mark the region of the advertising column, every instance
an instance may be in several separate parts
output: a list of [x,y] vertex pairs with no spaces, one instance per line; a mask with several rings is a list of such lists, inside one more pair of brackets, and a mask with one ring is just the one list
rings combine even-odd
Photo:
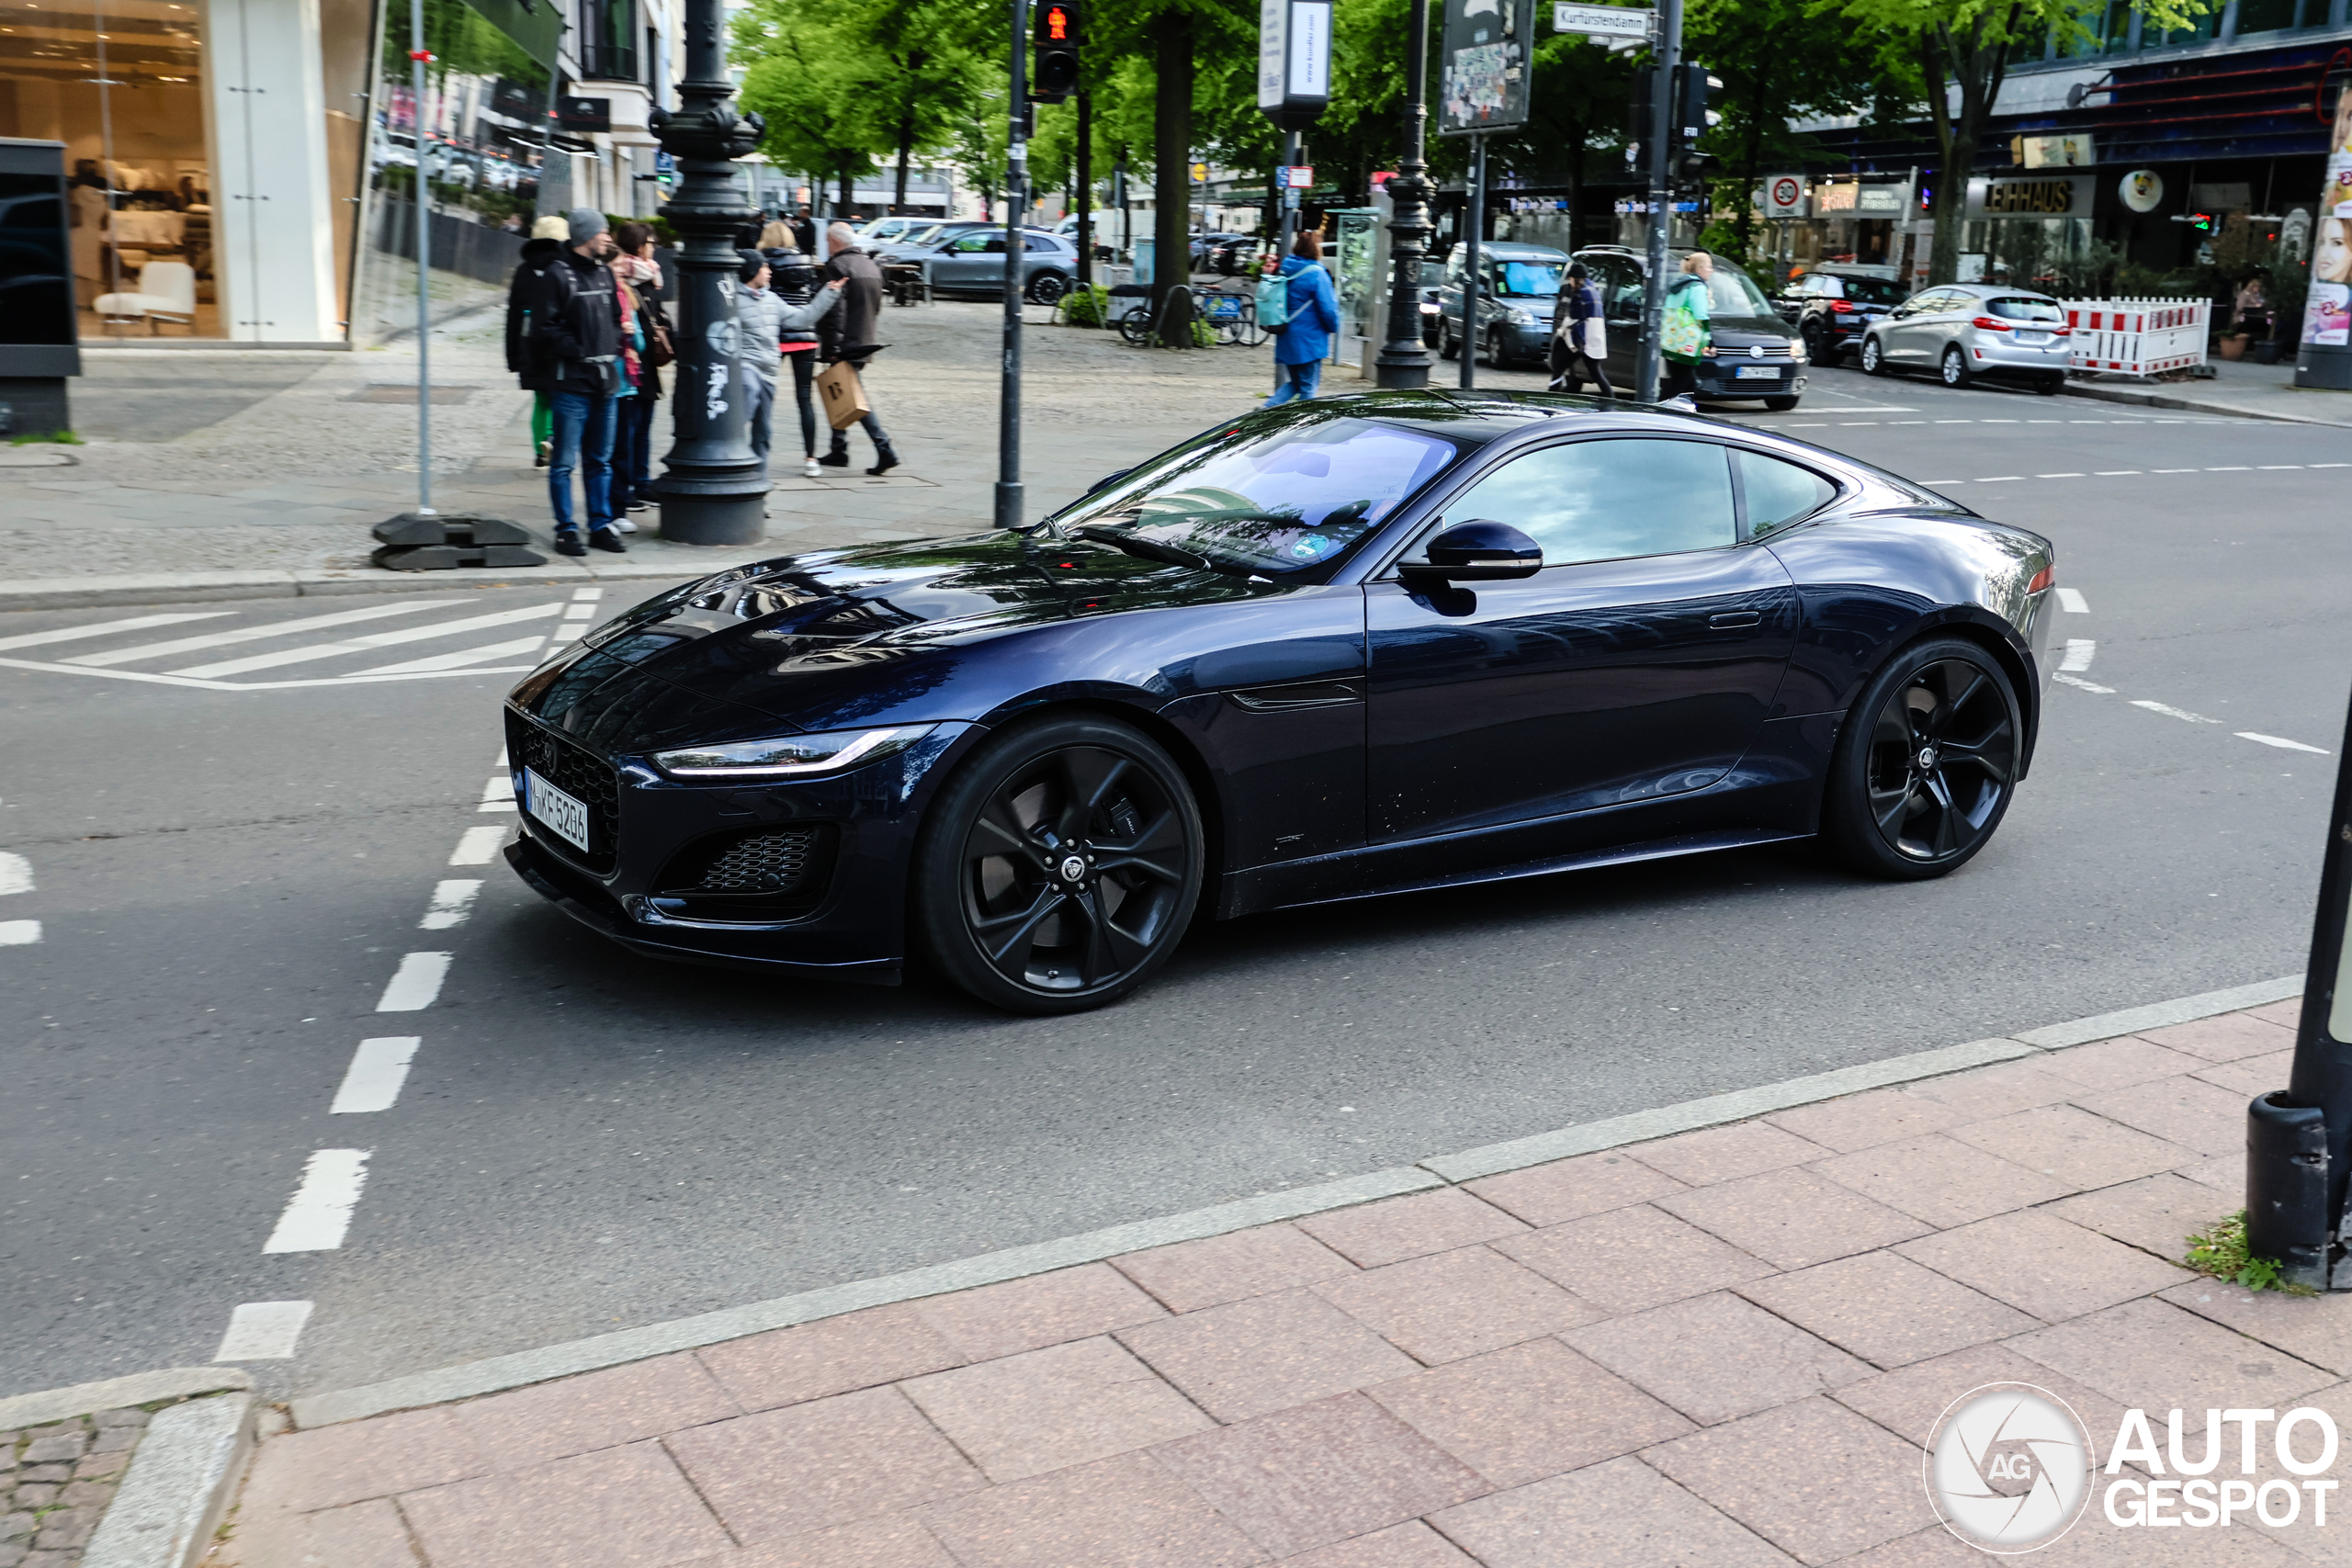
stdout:
[[2312,239],[2310,284],[2297,355],[2294,385],[2301,388],[2352,389],[2352,84],[2339,90],[2331,128],[2320,215]]

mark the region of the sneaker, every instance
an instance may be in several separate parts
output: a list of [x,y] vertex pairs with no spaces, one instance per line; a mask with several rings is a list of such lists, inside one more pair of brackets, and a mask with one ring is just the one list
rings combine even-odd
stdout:
[[595,549],[614,553],[627,553],[627,547],[614,528],[609,526],[594,530],[589,537],[589,547]]
[[544,441],[535,444],[535,467],[543,468],[548,467],[551,443]]
[[802,470],[804,477],[812,478],[820,477],[820,467],[817,458],[810,457],[805,462]]
[[638,530],[637,525],[624,516],[616,518],[610,526],[613,530],[622,534],[635,534]]
[[649,510],[652,504],[648,501],[642,500],[634,500],[628,503],[626,510],[630,513],[635,513]]
[[586,546],[582,543],[576,529],[558,530],[554,537],[554,547],[558,553],[569,557],[583,557],[587,552]]
[[849,466],[850,458],[846,446],[831,450],[824,456],[813,460],[817,463],[826,467],[845,468]]

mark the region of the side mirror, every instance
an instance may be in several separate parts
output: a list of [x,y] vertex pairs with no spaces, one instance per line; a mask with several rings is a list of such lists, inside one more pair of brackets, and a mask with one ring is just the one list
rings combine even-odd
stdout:
[[1091,495],[1106,488],[1131,472],[1133,468],[1124,468],[1105,475],[1090,485],[1084,494]]
[[1400,575],[1409,587],[1423,583],[1516,580],[1532,576],[1544,566],[1541,546],[1522,532],[1505,524],[1485,520],[1473,520],[1446,528],[1429,541],[1425,562],[1406,562],[1400,568]]

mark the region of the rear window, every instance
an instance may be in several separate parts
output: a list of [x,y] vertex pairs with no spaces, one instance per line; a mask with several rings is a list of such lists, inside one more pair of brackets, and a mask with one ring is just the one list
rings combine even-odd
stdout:
[[1846,276],[1838,279],[1846,298],[1864,303],[1877,305],[1893,305],[1901,303],[1906,296],[1904,287],[1894,280],[1868,277]]
[[2049,300],[2020,297],[1992,299],[1986,306],[1990,314],[2005,320],[2042,322],[2059,322],[2064,321],[2064,314],[2055,303]]

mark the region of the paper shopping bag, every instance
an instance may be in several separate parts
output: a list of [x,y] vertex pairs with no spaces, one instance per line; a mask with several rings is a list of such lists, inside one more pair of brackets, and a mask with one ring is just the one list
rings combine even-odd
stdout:
[[857,423],[871,411],[854,366],[843,360],[822,369],[815,380],[831,428],[843,430]]

